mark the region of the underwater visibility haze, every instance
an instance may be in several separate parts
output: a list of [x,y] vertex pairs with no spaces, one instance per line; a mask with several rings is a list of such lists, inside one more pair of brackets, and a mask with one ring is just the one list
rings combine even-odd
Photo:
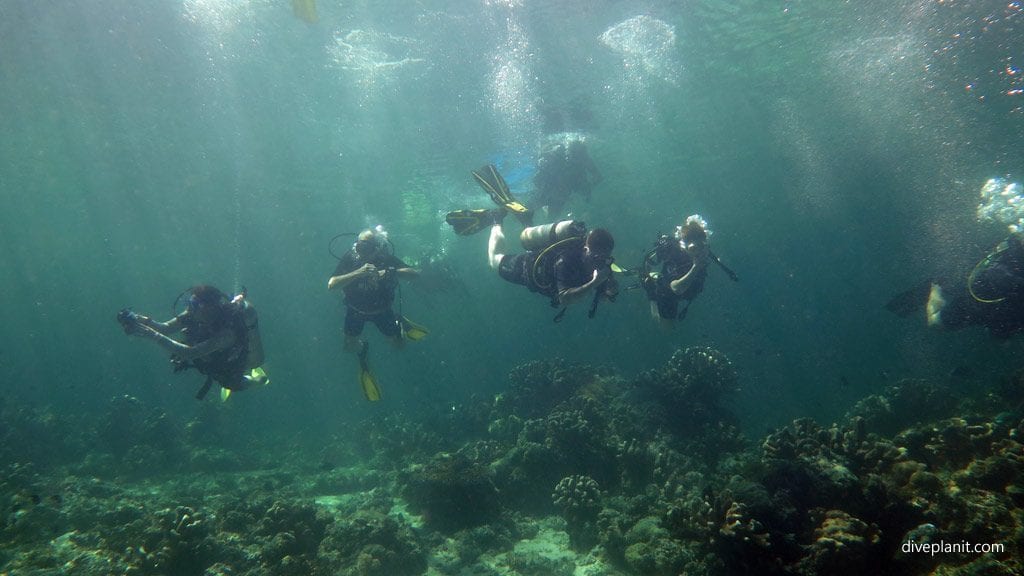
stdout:
[[[0,318],[0,574],[370,575],[1024,574],[1024,343],[993,328],[931,329],[925,323],[929,283],[966,282],[976,303],[1010,320],[1021,288],[994,296],[974,293],[975,280],[1014,245],[999,243],[1024,225],[1024,4],[1013,0],[376,1],[277,0],[0,2]],[[489,229],[503,215],[472,173],[492,164],[537,224],[570,219],[613,233],[618,295],[587,313],[591,297],[565,309],[505,280],[488,265]],[[256,309],[269,384],[196,400],[204,375],[169,364],[167,351],[128,335],[123,308],[163,322],[199,304],[189,289],[208,283]],[[395,347],[371,320],[360,336],[368,345],[346,349],[344,295],[327,284],[365,229],[420,276],[396,274],[394,307],[408,341]],[[713,255],[702,290],[675,322],[655,322],[641,276],[660,235],[672,236],[691,214],[706,223]],[[589,183],[560,199],[544,188],[547,152],[584,146]],[[518,253],[522,214],[509,210],[503,221],[508,251]],[[965,542],[1003,546],[927,554],[910,545]],[[477,234],[456,235],[450,214],[481,218]]]

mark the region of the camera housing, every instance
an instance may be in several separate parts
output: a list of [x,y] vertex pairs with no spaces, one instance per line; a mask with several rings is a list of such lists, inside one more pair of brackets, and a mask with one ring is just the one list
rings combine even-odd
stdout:
[[117,317],[118,322],[121,324],[126,333],[131,332],[138,324],[138,319],[136,314],[128,308],[124,308],[118,312]]

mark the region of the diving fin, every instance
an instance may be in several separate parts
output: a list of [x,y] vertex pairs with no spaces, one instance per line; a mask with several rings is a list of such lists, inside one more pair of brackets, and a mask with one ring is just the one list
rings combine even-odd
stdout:
[[270,377],[266,375],[266,371],[264,371],[262,366],[258,366],[250,371],[242,377],[245,379],[245,388],[253,388],[259,386],[264,386],[270,383]]
[[[270,381],[268,376],[262,367],[257,367],[242,376],[243,387],[236,389],[241,390],[269,385]],[[233,389],[222,386],[220,392],[220,398],[222,402],[227,401],[232,394]]]
[[400,321],[403,337],[409,340],[415,341],[419,341],[425,338],[430,333],[425,327],[414,322],[403,316]]
[[246,378],[251,387],[260,386],[265,386],[270,384],[270,379],[262,367],[252,368]]
[[450,212],[446,215],[446,221],[453,229],[456,234],[465,236],[470,235],[490,227],[496,224],[500,224],[506,212],[505,208],[497,208],[495,209],[474,209],[458,210]]
[[496,204],[518,214],[525,214],[529,212],[528,208],[522,204],[514,200],[507,184],[504,179],[493,164],[489,164],[471,172],[477,182],[488,194]]
[[372,373],[369,368],[367,357],[369,344],[368,342],[364,342],[358,355],[360,368],[359,369],[359,379],[364,395],[368,401],[375,402],[381,400],[381,392]]

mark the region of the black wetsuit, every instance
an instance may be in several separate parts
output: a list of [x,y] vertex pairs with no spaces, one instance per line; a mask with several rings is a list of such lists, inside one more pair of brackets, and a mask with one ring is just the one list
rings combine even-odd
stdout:
[[677,295],[670,287],[671,282],[677,280],[690,271],[693,265],[693,259],[679,246],[678,242],[671,242],[661,245],[653,256],[655,263],[660,262],[662,266],[661,271],[657,278],[648,276],[642,281],[649,300],[656,302],[658,308],[659,316],[664,319],[675,319],[685,314],[686,307],[681,313],[679,309],[680,302],[685,301],[689,302],[697,298],[703,290],[708,269],[703,268],[695,272],[695,276],[685,292]]
[[[565,290],[582,286],[592,279],[595,268],[587,262],[583,250],[583,239],[568,242],[564,247],[547,253],[529,251],[521,254],[511,254],[503,256],[499,266],[499,275],[508,282],[526,286],[530,290],[546,296],[551,300],[552,306],[559,306],[559,294]],[[608,280],[598,288],[604,293],[614,294],[616,281],[610,274]]]
[[1004,245],[1005,249],[997,251],[990,255],[988,265],[977,268],[971,287],[966,286],[970,279],[953,288],[943,286],[947,299],[947,303],[940,316],[944,328],[957,329],[973,325],[984,325],[994,337],[1006,338],[1024,330],[1024,245],[1020,236],[1011,236]]
[[402,334],[398,316],[392,308],[398,283],[397,269],[409,267],[403,261],[391,254],[380,253],[368,260],[362,258],[353,250],[349,250],[341,259],[334,273],[335,276],[349,274],[369,262],[381,270],[391,270],[382,278],[375,276],[359,278],[344,286],[345,302],[347,309],[344,331],[346,335],[353,336],[360,335],[366,322],[371,321],[377,326],[381,333],[388,337],[396,337]]
[[226,304],[222,310],[223,317],[211,326],[194,322],[188,313],[178,316],[183,328],[184,342],[190,346],[194,346],[215,336],[227,327],[234,333],[234,341],[230,346],[190,361],[183,368],[194,367],[202,374],[208,376],[225,388],[236,390],[244,389],[247,383],[243,377],[247,370],[249,344],[248,339],[248,328],[246,324],[243,309],[232,304]]

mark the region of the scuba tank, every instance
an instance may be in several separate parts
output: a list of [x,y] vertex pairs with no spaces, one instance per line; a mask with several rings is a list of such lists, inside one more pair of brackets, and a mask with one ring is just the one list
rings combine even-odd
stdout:
[[558,222],[524,228],[520,236],[522,247],[529,251],[540,251],[556,243],[569,238],[583,236],[586,232],[586,225],[581,221],[566,220]]
[[258,328],[258,315],[255,307],[250,304],[247,299],[242,298],[238,300],[236,304],[241,312],[246,331],[247,349],[246,361],[245,364],[247,368],[255,368],[261,366],[264,360],[264,353],[260,334]]

